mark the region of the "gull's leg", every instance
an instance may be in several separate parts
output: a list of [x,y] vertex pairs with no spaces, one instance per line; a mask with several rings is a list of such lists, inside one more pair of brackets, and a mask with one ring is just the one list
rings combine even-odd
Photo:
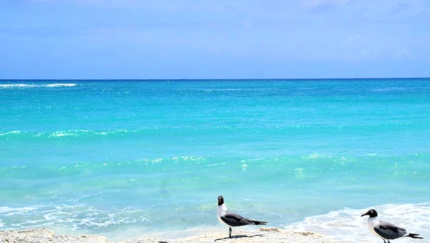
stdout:
[[231,238],[231,235],[232,231],[231,227],[229,227],[229,238]]

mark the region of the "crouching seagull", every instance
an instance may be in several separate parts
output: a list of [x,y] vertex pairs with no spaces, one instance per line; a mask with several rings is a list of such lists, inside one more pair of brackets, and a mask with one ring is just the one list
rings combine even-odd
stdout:
[[247,225],[266,225],[267,222],[254,220],[246,218],[232,212],[229,212],[227,208],[224,203],[224,199],[223,196],[219,196],[218,199],[218,206],[217,217],[220,222],[229,226],[229,238],[231,238],[231,235],[232,231],[231,227],[235,227]]
[[366,213],[360,216],[362,217],[367,215],[369,216],[368,223],[368,227],[371,233],[383,239],[385,243],[390,243],[390,240],[396,239],[402,237],[408,237],[418,239],[424,239],[418,235],[420,234],[407,233],[407,231],[403,228],[401,228],[392,224],[385,222],[379,220],[378,217],[376,210],[372,209],[371,209]]

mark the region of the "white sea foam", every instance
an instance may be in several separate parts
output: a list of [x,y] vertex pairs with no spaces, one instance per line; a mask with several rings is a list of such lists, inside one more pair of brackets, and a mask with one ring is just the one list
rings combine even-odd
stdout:
[[377,92],[391,92],[406,91],[411,89],[409,87],[409,89],[404,87],[388,87],[386,88],[374,89],[370,91]]
[[9,131],[7,132],[2,132],[1,131],[0,136],[4,136],[14,134],[19,134],[22,132],[20,131]]
[[[31,85],[21,84],[0,84],[0,88],[21,88],[28,87]],[[32,84],[31,86],[33,86]]]
[[80,136],[79,135],[80,132],[74,131],[67,132],[65,131],[58,131],[53,133],[48,137],[56,137],[56,138],[69,136],[74,137]]
[[2,206],[4,207],[0,207],[0,214],[6,214],[10,215],[15,214],[23,214],[28,213],[28,212],[37,210],[40,207],[35,206],[29,207],[25,207],[13,208],[6,206]]
[[68,137],[92,136],[105,136],[118,134],[135,133],[139,131],[137,130],[133,130],[119,129],[108,131],[103,131],[83,130],[78,129],[76,130],[71,130],[59,131],[53,132],[49,134],[49,137],[55,138]]
[[37,85],[21,84],[0,84],[0,88],[23,88],[34,87]]
[[[3,221],[0,221],[0,227],[6,229],[13,229],[34,228],[43,227],[60,226],[72,231],[82,231],[107,228],[118,225],[129,225],[141,222],[149,222],[144,215],[144,211],[140,209],[129,208],[125,208],[118,210],[106,210],[96,209],[90,206],[81,204],[73,205],[68,205],[63,204],[59,205],[39,205],[28,207],[15,208],[7,207],[0,207],[0,216]],[[17,216],[19,216],[19,220],[15,220]]]
[[224,89],[202,89],[198,90],[197,88],[197,91],[212,92],[221,92],[236,91],[242,91],[242,89],[235,89],[231,88],[228,88]]
[[7,88],[41,88],[45,87],[46,88],[65,87],[73,87],[78,85],[75,83],[53,83],[51,84],[0,84],[0,88],[6,89]]
[[[286,229],[297,231],[309,231],[327,235],[340,242],[373,242],[378,239],[369,233],[367,226],[367,221],[368,217],[361,217],[361,215],[371,208],[376,209],[381,220],[406,228],[411,233],[418,233],[425,238],[430,238],[430,225],[427,223],[430,216],[430,203],[424,204],[406,204],[398,205],[390,204],[370,207],[363,209],[354,209],[346,208],[342,210],[333,211],[323,215],[308,217],[303,221],[287,226]],[[409,242],[406,238],[403,242]]]
[[23,135],[40,138],[41,137],[53,138],[72,137],[87,137],[100,136],[121,135],[141,132],[143,130],[134,130],[118,129],[107,131],[98,131],[78,129],[74,129],[72,130],[64,130],[51,132],[43,131],[39,132],[19,131],[0,131],[0,137],[14,136],[19,135]]
[[54,84],[47,84],[43,86],[45,87],[73,87],[78,85],[74,83],[56,83]]

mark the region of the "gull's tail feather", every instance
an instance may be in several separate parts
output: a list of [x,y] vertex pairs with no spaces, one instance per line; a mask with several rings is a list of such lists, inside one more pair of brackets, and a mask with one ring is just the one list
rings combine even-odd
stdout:
[[410,233],[409,234],[405,236],[417,239],[424,239],[418,235],[420,234],[416,234]]
[[250,220],[254,225],[265,225],[268,223],[264,221]]

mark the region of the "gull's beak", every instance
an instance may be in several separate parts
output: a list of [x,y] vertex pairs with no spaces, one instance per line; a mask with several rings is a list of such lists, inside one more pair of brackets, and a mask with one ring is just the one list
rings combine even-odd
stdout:
[[366,213],[364,214],[362,214],[361,217],[368,215],[370,214]]

